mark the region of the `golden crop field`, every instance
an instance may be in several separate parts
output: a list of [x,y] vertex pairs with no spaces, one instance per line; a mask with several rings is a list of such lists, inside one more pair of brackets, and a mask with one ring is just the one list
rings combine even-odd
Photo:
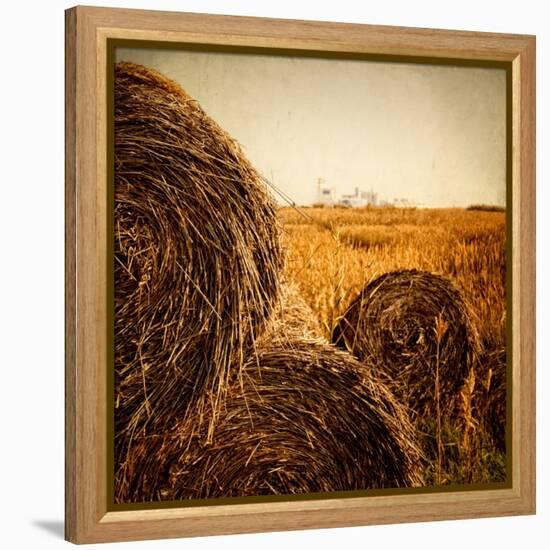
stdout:
[[285,279],[294,283],[319,320],[326,338],[330,339],[334,327],[353,299],[366,284],[387,272],[413,268],[439,274],[450,279],[462,293],[471,310],[482,348],[479,364],[465,382],[459,398],[461,402],[461,415],[443,427],[444,458],[440,456],[439,472],[434,464],[438,451],[432,449],[434,419],[426,418],[419,425],[429,461],[426,471],[427,482],[452,483],[498,481],[505,476],[504,431],[501,425],[499,437],[494,435],[494,408],[494,402],[498,395],[500,411],[505,410],[506,264],[506,249],[505,212],[478,209],[324,208],[298,208],[284,207],[279,210],[286,252]]

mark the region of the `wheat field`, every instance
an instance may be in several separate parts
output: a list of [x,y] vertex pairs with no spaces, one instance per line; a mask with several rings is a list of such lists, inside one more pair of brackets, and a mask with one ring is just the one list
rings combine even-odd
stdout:
[[503,481],[506,475],[504,430],[506,385],[505,365],[506,311],[506,214],[498,208],[474,207],[469,209],[363,208],[281,207],[278,212],[283,228],[283,239],[286,255],[284,278],[298,287],[302,296],[314,312],[326,338],[330,339],[334,327],[352,300],[364,286],[384,273],[404,269],[419,269],[448,277],[462,293],[466,302],[470,305],[482,348],[479,362],[466,379],[459,395],[460,413],[444,424],[438,435],[443,445],[436,445],[436,418],[422,418],[417,423],[417,430],[426,453],[425,484],[452,484]]

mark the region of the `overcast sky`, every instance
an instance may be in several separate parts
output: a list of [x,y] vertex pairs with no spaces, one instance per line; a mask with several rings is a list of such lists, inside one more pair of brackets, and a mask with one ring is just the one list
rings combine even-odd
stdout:
[[384,199],[406,198],[428,207],[461,206],[477,203],[505,205],[506,135],[506,82],[504,70],[359,61],[143,49],[118,49],[116,59],[137,62],[157,69],[180,84],[227,131],[240,142],[246,154],[256,168],[300,204],[309,204],[317,201],[317,179],[321,178],[340,195],[353,192],[356,187],[377,192]]

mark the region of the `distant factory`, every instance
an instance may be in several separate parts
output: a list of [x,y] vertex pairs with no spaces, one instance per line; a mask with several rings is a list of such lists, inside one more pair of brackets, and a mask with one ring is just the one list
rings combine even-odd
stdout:
[[357,186],[353,194],[343,194],[337,197],[335,188],[327,186],[323,178],[318,178],[317,200],[317,204],[330,207],[341,206],[354,208],[363,207],[382,207],[386,206],[401,207],[414,207],[415,203],[405,198],[395,198],[391,201],[379,198],[379,194],[372,190],[368,191],[361,190]]

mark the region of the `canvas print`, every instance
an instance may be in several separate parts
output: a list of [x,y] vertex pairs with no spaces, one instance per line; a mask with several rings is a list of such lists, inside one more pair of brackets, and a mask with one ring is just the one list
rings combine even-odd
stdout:
[[508,481],[507,378],[507,84],[505,71],[498,68],[319,57],[295,54],[117,47],[113,87],[114,175],[113,179],[114,351],[113,494],[115,505],[177,503],[216,499],[337,497],[391,490],[494,487]]

